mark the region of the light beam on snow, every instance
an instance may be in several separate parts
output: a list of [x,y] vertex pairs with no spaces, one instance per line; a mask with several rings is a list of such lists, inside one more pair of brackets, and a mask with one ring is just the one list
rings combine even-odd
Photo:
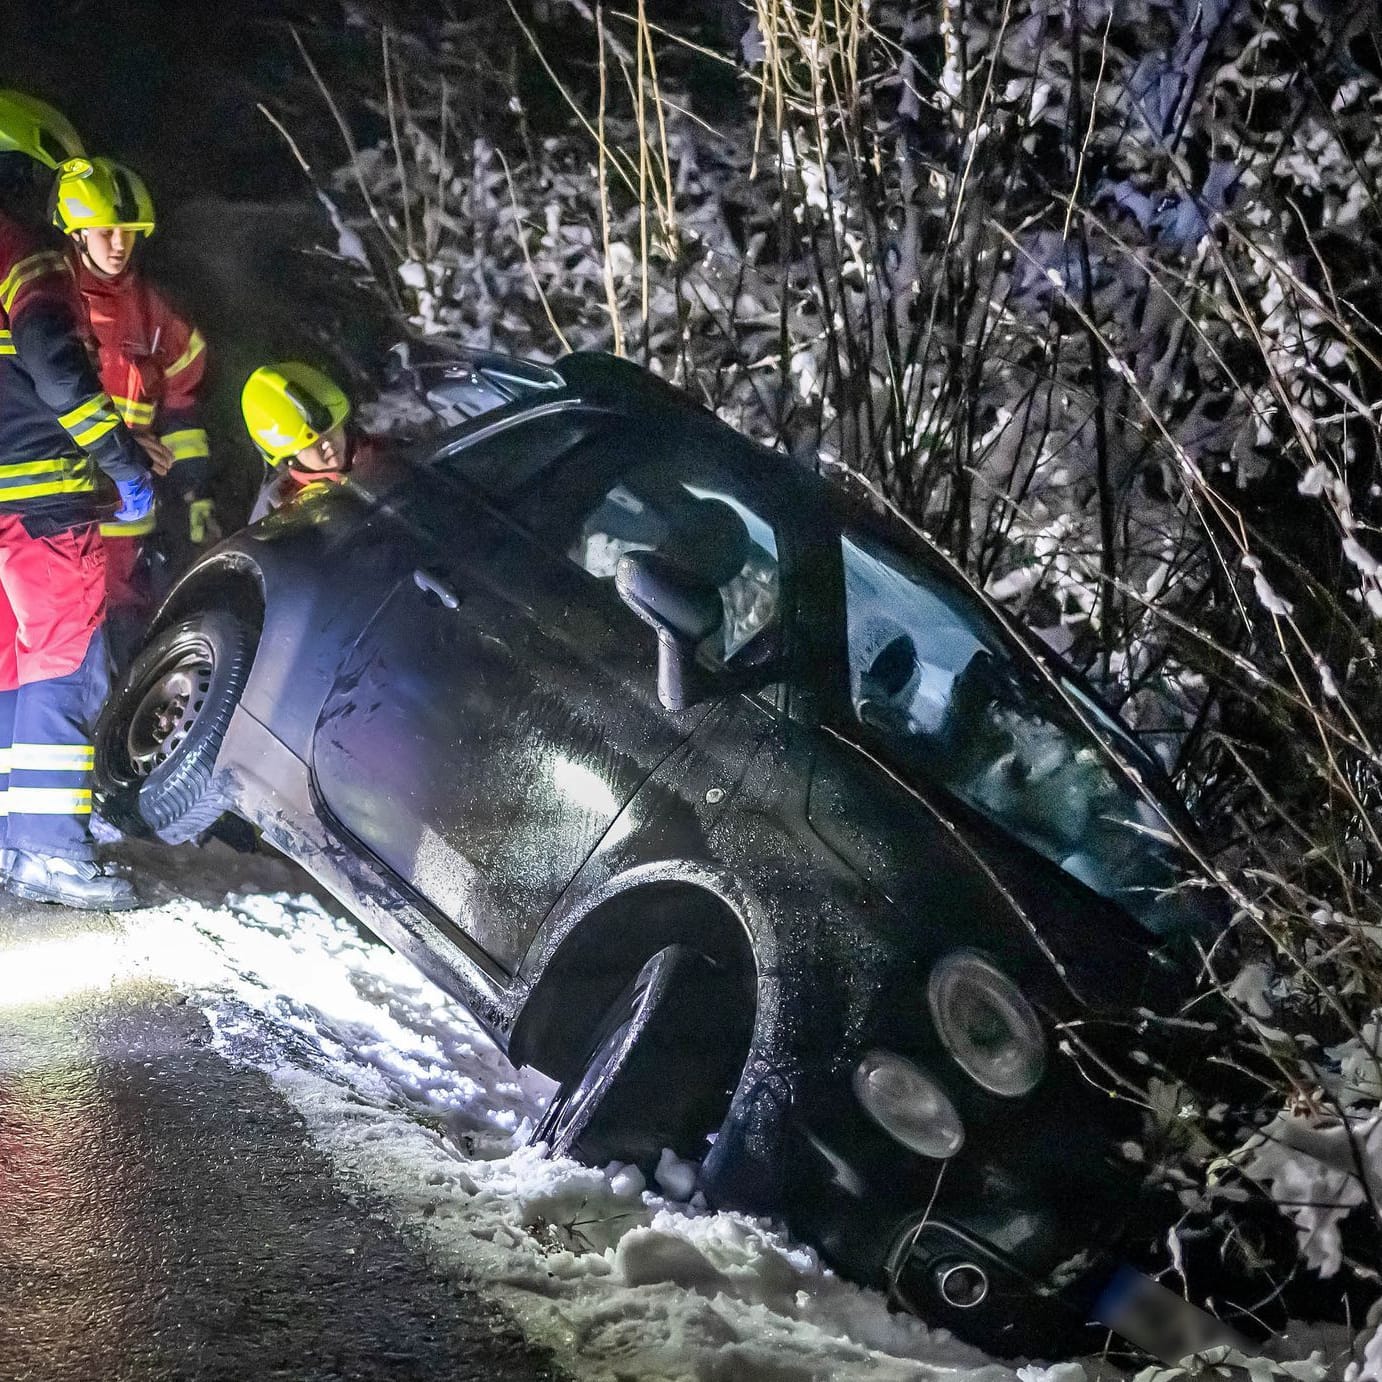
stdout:
[[13,1009],[55,1002],[86,991],[111,988],[121,969],[121,937],[88,934],[75,937],[54,938],[18,946],[0,953],[0,1009]]

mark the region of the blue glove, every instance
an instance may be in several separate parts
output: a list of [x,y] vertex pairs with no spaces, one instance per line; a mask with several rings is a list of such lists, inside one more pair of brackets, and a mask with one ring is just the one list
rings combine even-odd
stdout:
[[115,522],[133,522],[148,516],[153,509],[154,495],[152,480],[147,473],[141,473],[130,479],[116,482],[122,505],[112,517]]

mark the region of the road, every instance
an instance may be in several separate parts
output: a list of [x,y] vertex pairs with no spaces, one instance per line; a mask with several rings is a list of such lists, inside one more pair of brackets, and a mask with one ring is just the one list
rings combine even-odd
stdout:
[[554,1367],[469,1286],[428,1266],[415,1243],[389,1225],[366,1193],[346,1194],[308,1141],[301,1121],[260,1072],[230,1065],[213,1050],[205,1018],[169,987],[142,978],[94,990],[81,984],[83,965],[96,965],[119,928],[114,919],[25,904],[0,898],[0,1378],[7,1382],[133,1382],[145,1379],[435,1379],[500,1381],[556,1378]]

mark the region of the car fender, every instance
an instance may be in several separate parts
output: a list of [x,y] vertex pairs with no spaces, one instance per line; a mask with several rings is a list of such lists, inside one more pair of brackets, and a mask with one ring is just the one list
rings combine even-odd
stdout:
[[[345,486],[332,485],[307,496],[218,545],[192,566],[172,589],[155,618],[154,631],[211,604],[225,603],[259,624],[261,639],[241,703],[295,754],[310,763],[311,742],[320,709],[335,680],[340,665],[390,591],[409,569],[409,554],[387,514]],[[251,586],[257,594],[257,612],[235,608]]]
[[743,973],[757,1009],[773,997],[776,954],[771,928],[763,926],[759,902],[737,877],[702,858],[671,857],[606,871],[590,865],[554,909],[526,956],[516,980],[527,996],[510,1037],[510,1052],[516,1063],[531,1063],[560,1076],[579,1058],[582,1038],[644,960],[668,943],[691,944],[721,963]]

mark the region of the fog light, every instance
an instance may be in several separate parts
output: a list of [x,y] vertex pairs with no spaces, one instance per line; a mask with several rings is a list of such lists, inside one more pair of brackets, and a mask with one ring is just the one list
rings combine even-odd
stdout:
[[854,1073],[853,1088],[860,1103],[873,1120],[898,1142],[921,1155],[939,1159],[953,1157],[964,1142],[964,1127],[948,1096],[932,1078],[904,1058],[885,1051],[874,1051],[865,1056]]
[[971,1262],[956,1261],[952,1259],[938,1263],[933,1271],[938,1291],[945,1302],[956,1309],[972,1309],[983,1303],[989,1291],[988,1276],[981,1267]]
[[933,969],[928,986],[928,1005],[942,1041],[966,1074],[982,1087],[999,1096],[1019,1097],[1030,1093],[1045,1071],[1046,1041],[1040,1022],[1029,1001],[1007,975],[979,955],[959,950],[943,958]]

